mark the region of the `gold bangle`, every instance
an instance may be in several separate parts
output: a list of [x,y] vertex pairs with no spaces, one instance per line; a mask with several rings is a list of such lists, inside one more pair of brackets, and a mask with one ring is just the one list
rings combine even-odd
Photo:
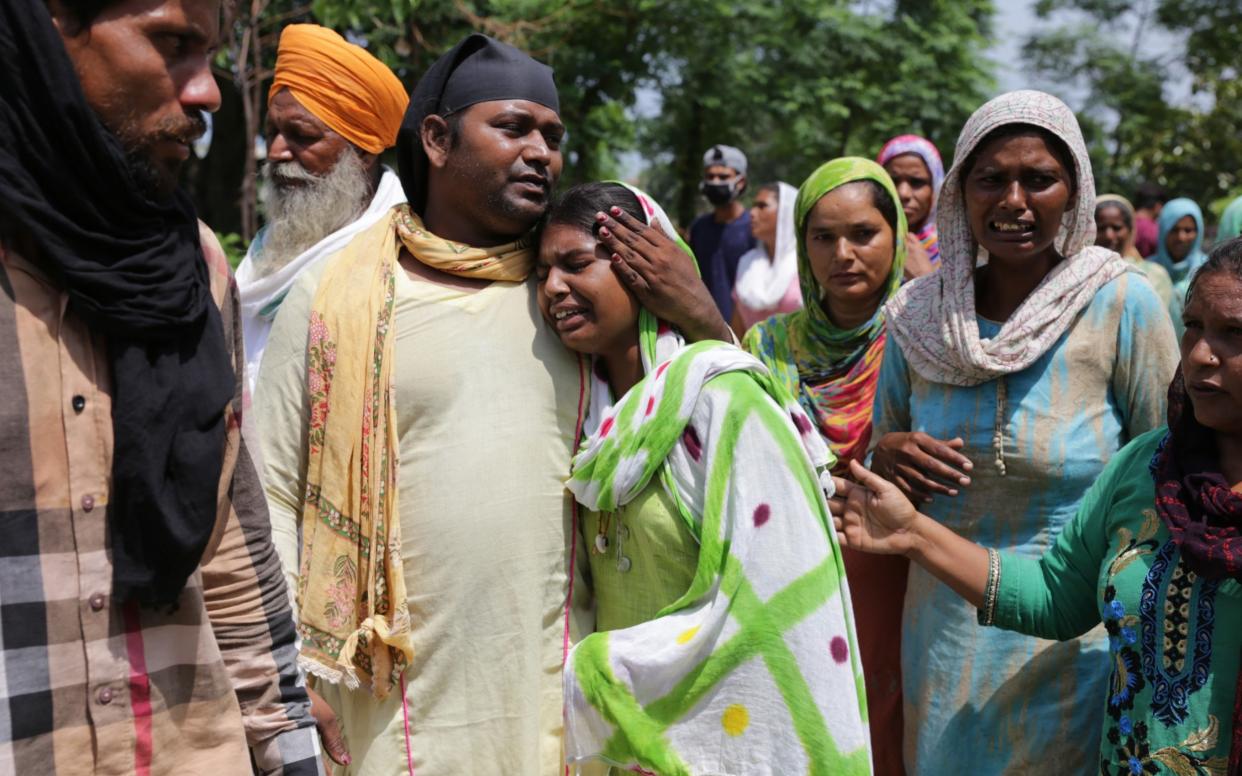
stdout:
[[988,578],[985,590],[984,608],[982,613],[981,624],[989,626],[994,624],[998,595],[1000,568],[1000,559],[999,552],[994,549],[988,548]]

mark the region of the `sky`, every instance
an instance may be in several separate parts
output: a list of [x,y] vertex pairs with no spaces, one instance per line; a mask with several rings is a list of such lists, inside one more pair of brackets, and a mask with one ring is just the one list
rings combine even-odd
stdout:
[[[1042,27],[1051,27],[1058,23],[1081,24],[1081,17],[1070,14],[1055,15],[1052,20],[1040,20],[1034,13],[1035,0],[994,0],[996,11],[993,22],[996,41],[986,55],[997,64],[995,71],[998,84],[997,94],[1024,88],[1038,88],[1055,93],[1078,109],[1083,95],[1072,89],[1066,90],[1064,85],[1052,84],[1034,79],[1024,69],[1021,57],[1022,45],[1031,32]],[[1165,31],[1148,27],[1141,38],[1144,52],[1160,54],[1175,54],[1180,42]],[[1184,73],[1176,73],[1167,86],[1173,102],[1190,99],[1190,77]]]

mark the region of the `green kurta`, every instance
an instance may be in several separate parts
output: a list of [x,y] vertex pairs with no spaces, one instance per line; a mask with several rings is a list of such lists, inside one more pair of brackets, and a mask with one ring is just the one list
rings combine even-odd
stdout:
[[1206,581],[1187,569],[1155,509],[1155,488],[1148,466],[1165,431],[1164,427],[1138,437],[1111,460],[1053,546],[1040,559],[1002,553],[993,625],[1045,638],[1071,639],[1103,622],[1109,633],[1111,676],[1107,694],[1100,757],[1103,774],[1224,774],[1229,753],[1233,709],[1242,638],[1242,588],[1236,580]]
[[[590,556],[590,574],[595,597],[597,631],[623,629],[654,619],[662,609],[676,601],[689,589],[698,561],[699,545],[678,513],[672,500],[658,482],[653,481],[632,501],[611,513],[588,512],[584,514],[582,534]],[[607,542],[602,553],[597,545],[599,535],[605,535]]]

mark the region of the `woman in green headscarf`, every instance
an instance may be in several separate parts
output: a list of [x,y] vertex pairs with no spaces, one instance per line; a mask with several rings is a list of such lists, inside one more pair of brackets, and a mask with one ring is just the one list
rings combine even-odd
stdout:
[[[798,264],[804,309],[772,317],[752,328],[744,339],[744,347],[767,365],[808,413],[837,458],[836,472],[846,470],[850,460],[864,457],[871,434],[872,405],[886,339],[884,305],[901,285],[905,261],[907,225],[899,196],[886,170],[868,159],[847,157],[825,163],[800,186],[795,210]],[[902,711],[900,664],[900,633],[907,564],[904,558],[842,551],[855,605],[855,623],[863,662],[876,774],[903,774],[901,759]]]

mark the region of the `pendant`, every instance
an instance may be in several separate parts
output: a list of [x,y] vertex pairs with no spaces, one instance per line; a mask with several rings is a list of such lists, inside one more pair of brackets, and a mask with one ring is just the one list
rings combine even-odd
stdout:
[[595,548],[598,553],[603,554],[607,551],[609,544],[607,536],[600,532],[595,538]]

